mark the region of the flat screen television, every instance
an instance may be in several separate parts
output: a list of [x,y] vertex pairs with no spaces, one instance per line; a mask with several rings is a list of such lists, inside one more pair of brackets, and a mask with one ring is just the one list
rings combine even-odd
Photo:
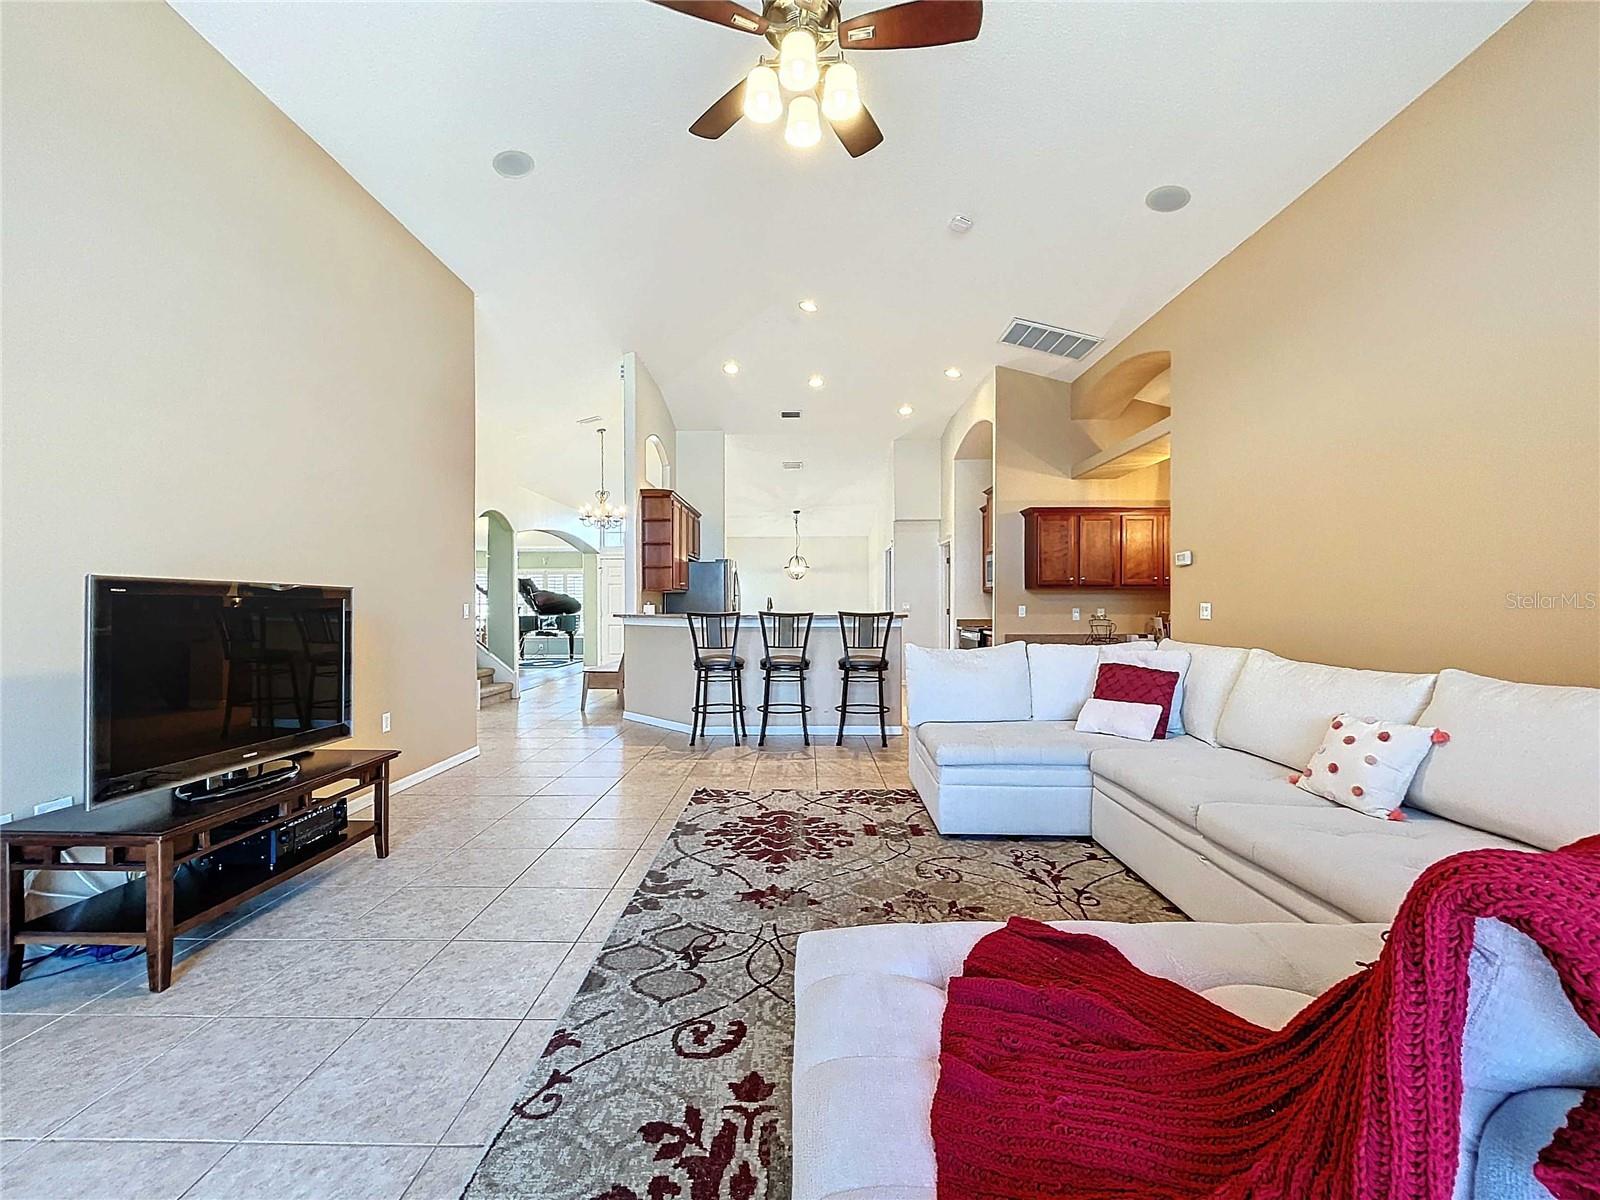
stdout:
[[159,788],[179,788],[210,777],[230,777],[235,785],[250,783],[252,771],[296,751],[352,735],[351,590],[343,587],[125,578],[89,576],[87,591],[86,799],[90,806]]

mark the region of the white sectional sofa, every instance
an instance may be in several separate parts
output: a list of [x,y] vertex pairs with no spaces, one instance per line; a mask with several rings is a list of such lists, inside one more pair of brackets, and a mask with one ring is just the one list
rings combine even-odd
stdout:
[[[1074,718],[1091,692],[1099,661],[1139,654],[1123,647],[1009,645],[987,650],[941,652],[907,647],[910,776],[942,834],[1091,836],[1192,917],[1204,921],[1387,922],[1416,876],[1432,862],[1458,851],[1485,847],[1550,849],[1600,830],[1600,690],[1503,682],[1452,669],[1433,675],[1355,670],[1287,660],[1265,651],[1165,641],[1158,648],[1190,656],[1168,738],[1146,743],[1076,731]],[[1408,791],[1403,822],[1381,821],[1308,793],[1288,780],[1310,760],[1332,719],[1343,712],[1444,728],[1452,738],[1430,754]]]
[[[798,940],[795,1023],[793,1200],[934,1200],[937,1179],[928,1115],[938,1071],[939,1036],[946,988],[977,939],[999,927],[992,923],[878,925],[807,933]],[[1554,971],[1531,941],[1498,922],[1480,921],[1471,964],[1471,997],[1463,1050],[1462,1158],[1454,1194],[1457,1200],[1549,1200],[1531,1172],[1534,1161],[1586,1087],[1600,1085],[1600,1040],[1582,1023],[1563,994]],[[1063,922],[1056,927],[1101,935],[1143,970],[1178,981],[1257,1024],[1279,1029],[1312,998],[1379,955],[1384,926]]]

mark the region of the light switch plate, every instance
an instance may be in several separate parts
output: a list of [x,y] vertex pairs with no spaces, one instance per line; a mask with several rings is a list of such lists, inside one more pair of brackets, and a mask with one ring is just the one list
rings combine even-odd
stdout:
[[462,619],[471,619],[471,608],[470,603],[464,602],[462,605]]
[[1212,620],[1212,604],[1209,602],[1201,602],[1199,605],[1199,618],[1202,620]]
[[1174,553],[1174,564],[1179,567],[1186,567],[1192,565],[1193,559],[1193,551],[1185,550]]
[[392,723],[392,714],[389,712],[383,712],[381,719],[381,732],[388,733],[391,731]]
[[1018,617],[1026,617],[1027,613],[1026,605],[1018,605],[1017,612]]

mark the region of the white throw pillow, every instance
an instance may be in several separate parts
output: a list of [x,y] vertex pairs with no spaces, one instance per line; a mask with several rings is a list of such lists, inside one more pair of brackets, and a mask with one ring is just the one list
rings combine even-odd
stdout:
[[1051,644],[1027,643],[1027,651],[1033,720],[1075,721],[1084,703],[1093,693],[1100,656],[1098,647],[1080,644]]
[[904,648],[908,719],[913,727],[929,722],[985,722],[1028,721],[1031,713],[1027,651],[1024,643],[1016,642],[996,647],[965,650],[936,650],[909,644]]
[[1217,728],[1218,744],[1296,769],[1308,762],[1332,719],[1345,711],[1403,723],[1416,723],[1436,680],[1432,674],[1404,674],[1336,667],[1285,659],[1261,649],[1252,649],[1227,699]]
[[1247,648],[1209,645],[1164,639],[1158,646],[1159,650],[1187,651],[1192,659],[1184,677],[1183,702],[1180,708],[1184,733],[1218,747],[1217,727],[1228,696],[1243,667],[1249,652]]
[[1157,670],[1177,673],[1178,679],[1173,695],[1166,735],[1170,738],[1184,734],[1185,730],[1181,711],[1185,697],[1185,679],[1191,663],[1191,657],[1187,650],[1146,649],[1130,645],[1100,646],[1100,662],[1126,663]]
[[1399,811],[1415,773],[1434,744],[1449,740],[1449,735],[1434,728],[1361,718],[1346,713],[1335,718],[1303,773],[1290,777],[1302,789],[1375,818],[1404,820]]
[[1091,698],[1082,705],[1075,727],[1078,733],[1096,733],[1145,741],[1153,741],[1162,710],[1160,705]]

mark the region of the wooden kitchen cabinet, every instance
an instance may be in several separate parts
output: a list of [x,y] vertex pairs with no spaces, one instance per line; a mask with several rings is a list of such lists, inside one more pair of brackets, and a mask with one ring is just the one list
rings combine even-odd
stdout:
[[664,489],[641,489],[639,507],[642,590],[649,592],[682,592],[688,589],[688,563],[700,559],[700,513],[675,492]]
[[1163,588],[1170,585],[1169,510],[1165,508],[1029,508],[1021,512],[1025,522],[1025,586],[1031,590],[1074,588],[1094,590],[1125,588]]

